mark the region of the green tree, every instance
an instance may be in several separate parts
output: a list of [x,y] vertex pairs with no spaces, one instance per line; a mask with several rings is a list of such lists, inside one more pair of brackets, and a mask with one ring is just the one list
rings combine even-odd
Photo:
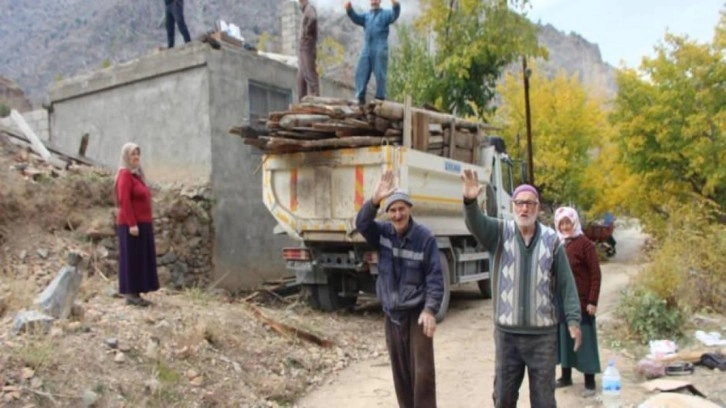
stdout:
[[654,230],[664,229],[670,218],[686,207],[696,206],[710,209],[704,213],[705,218],[716,219],[726,213],[726,136],[726,64],[723,59],[726,48],[726,14],[722,14],[712,44],[700,44],[685,37],[667,34],[664,42],[656,47],[656,56],[644,59],[639,69],[623,69],[616,74],[619,91],[611,118],[619,130],[616,141],[619,152],[619,163],[639,179],[639,184],[632,200],[629,204],[634,213]]
[[318,43],[316,53],[317,51],[317,72],[321,77],[326,71],[342,62],[344,58],[345,49],[342,44],[337,41],[333,37],[327,36],[322,41]]
[[[507,65],[521,56],[540,56],[546,53],[537,44],[536,27],[521,14],[513,9],[523,9],[529,4],[529,0],[421,0],[422,13],[414,23],[414,29],[408,32],[404,31],[404,46],[394,52],[391,70],[396,78],[391,84],[391,94],[394,99],[402,99],[406,92],[416,87],[425,87],[413,98],[415,103],[434,103],[441,109],[457,112],[460,116],[475,116],[481,118],[490,111],[489,102],[495,97],[495,83]],[[423,61],[422,67],[412,66],[411,61]],[[420,78],[430,74],[431,79],[421,83]],[[424,101],[417,98],[430,98]]]
[[[554,204],[572,203],[589,210],[596,197],[588,169],[600,145],[600,141],[609,131],[608,120],[599,100],[591,98],[575,76],[569,77],[561,73],[549,80],[534,64],[530,81],[530,103],[533,108],[531,113],[535,182],[542,189],[543,199]],[[494,123],[501,127],[510,152],[515,157],[526,158],[526,125],[523,83],[520,74],[507,73],[499,88],[503,104],[494,117]],[[594,177],[604,177],[595,173]]]
[[10,115],[11,109],[6,105],[2,103],[0,103],[0,118],[2,118],[6,117]]

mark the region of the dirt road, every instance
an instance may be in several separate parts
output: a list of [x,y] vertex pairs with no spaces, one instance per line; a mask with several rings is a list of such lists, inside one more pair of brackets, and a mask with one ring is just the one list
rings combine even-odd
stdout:
[[[435,339],[435,354],[437,370],[437,398],[439,406],[445,408],[491,407],[494,363],[494,350],[491,302],[478,299],[476,289],[466,287],[455,292],[451,307],[446,319],[438,328]],[[320,408],[334,406],[350,408],[395,407],[396,402],[387,355],[374,359],[360,362],[345,369],[329,382],[298,401],[296,406],[300,408]],[[603,264],[603,284],[601,292],[599,324],[609,318],[622,288],[627,284],[629,278],[638,268],[638,257],[644,238],[636,227],[617,231],[618,253],[611,261]],[[581,398],[583,377],[575,374],[575,386],[556,391],[559,406],[568,407],[597,405],[596,398]],[[526,378],[520,393],[520,407],[529,407],[529,392]],[[612,354],[618,361],[619,357],[610,352],[601,341],[601,359],[604,367]],[[636,389],[623,394],[624,400],[631,399],[637,400],[642,392]]]

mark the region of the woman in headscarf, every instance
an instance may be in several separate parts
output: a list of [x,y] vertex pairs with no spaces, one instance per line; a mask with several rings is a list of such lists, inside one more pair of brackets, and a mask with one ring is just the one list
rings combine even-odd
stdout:
[[582,346],[574,353],[572,341],[565,323],[561,323],[559,330],[559,359],[562,369],[562,375],[557,381],[557,388],[572,385],[572,367],[585,374],[585,396],[594,396],[596,391],[595,375],[601,371],[595,319],[601,283],[601,272],[597,252],[594,245],[583,233],[577,211],[570,207],[559,207],[555,213],[555,228],[561,241],[565,247],[567,256],[574,276],[580,301],[582,319],[580,324],[582,335]]
[[127,143],[122,147],[120,166],[116,174],[115,183],[116,201],[118,206],[117,231],[119,242],[119,293],[125,296],[127,304],[145,307],[149,305],[149,301],[141,297],[141,293],[153,292],[159,289],[153,228],[151,192],[147,186],[143,171],[140,163],[141,152],[139,146],[133,143]]

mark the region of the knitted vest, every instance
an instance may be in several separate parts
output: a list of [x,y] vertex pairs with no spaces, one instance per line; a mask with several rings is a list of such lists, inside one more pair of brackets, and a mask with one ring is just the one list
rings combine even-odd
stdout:
[[513,220],[499,222],[500,240],[494,258],[492,286],[495,298],[494,303],[495,323],[500,327],[523,328],[543,328],[555,326],[558,322],[556,312],[554,291],[555,287],[553,268],[554,254],[559,244],[556,232],[552,229],[539,224],[540,236],[534,244],[530,266],[526,266],[526,250],[519,248],[516,231],[517,226]]

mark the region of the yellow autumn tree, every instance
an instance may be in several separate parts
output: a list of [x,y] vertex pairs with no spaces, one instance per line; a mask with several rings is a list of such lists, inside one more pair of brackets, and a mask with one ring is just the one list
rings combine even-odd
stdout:
[[[592,178],[605,176],[588,169],[610,131],[606,116],[599,101],[591,97],[575,76],[569,77],[561,73],[549,80],[534,65],[530,79],[530,97],[535,184],[541,189],[545,201],[555,204],[570,203],[587,210],[595,203],[597,187]],[[527,147],[524,90],[521,76],[509,72],[498,88],[503,102],[492,121],[503,128],[503,136],[512,155],[517,159],[527,160]]]

